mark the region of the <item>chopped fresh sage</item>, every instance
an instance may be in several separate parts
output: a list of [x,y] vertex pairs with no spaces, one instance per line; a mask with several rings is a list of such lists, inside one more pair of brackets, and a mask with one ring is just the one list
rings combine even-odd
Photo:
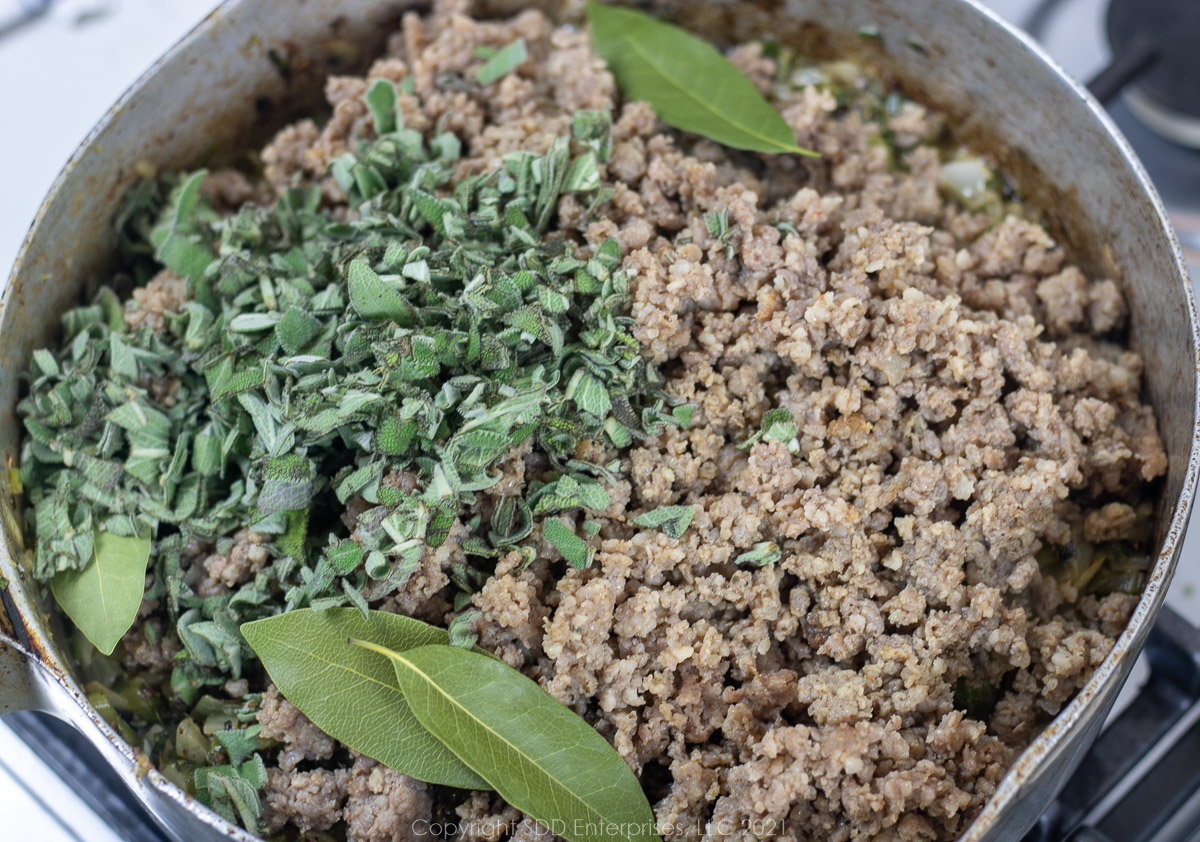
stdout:
[[678,27],[653,18],[640,11],[588,1],[586,11],[596,52],[605,60],[623,94],[630,99],[647,101],[663,121],[678,129],[699,134],[731,148],[767,153],[817,154],[796,146],[794,132],[775,108],[760,94],[751,81],[710,43]]
[[471,623],[479,617],[481,613],[478,609],[472,609],[459,614],[453,618],[447,628],[450,645],[469,649],[474,647],[479,637],[471,629]]
[[259,747],[258,735],[261,731],[263,726],[259,723],[245,728],[231,728],[218,730],[214,735],[216,739],[225,750],[229,760],[229,764],[235,767],[241,766]]
[[760,567],[766,566],[775,562],[781,558],[781,550],[775,542],[767,541],[755,543],[750,549],[738,555],[733,561],[738,564],[753,564]]
[[[239,624],[296,608],[366,607],[404,585],[427,548],[441,544],[481,491],[497,482],[500,461],[526,442],[543,455],[555,479],[530,485],[529,498],[501,506],[466,547],[474,560],[494,558],[530,538],[536,518],[607,508],[611,468],[574,458],[585,438],[618,447],[677,423],[661,388],[663,378],[641,354],[625,311],[629,281],[615,240],[606,240],[585,255],[563,239],[545,237],[561,195],[598,190],[598,161],[608,153],[609,117],[580,111],[571,125],[579,153],[561,136],[544,155],[511,152],[497,170],[451,183],[461,144],[448,132],[427,139],[402,124],[392,83],[378,79],[364,97],[380,136],[336,160],[331,170],[356,210],[351,221],[334,220],[315,188],[286,190],[275,207],[245,206],[228,218],[216,215],[199,189],[205,173],[190,174],[153,193],[136,192],[124,221],[149,241],[149,254],[187,280],[187,300],[160,324],[126,322],[103,291],[96,304],[67,312],[64,350],[34,354],[30,393],[19,405],[28,432],[20,470],[38,540],[34,571],[43,582],[59,576],[56,594],[93,640],[108,652],[128,627],[143,591],[146,551],[136,559],[121,538],[150,533],[159,537],[151,573],[183,643],[175,684],[183,690],[239,676],[252,653],[237,632]],[[249,524],[271,559],[253,580],[226,594],[201,596],[180,572],[189,541],[207,541],[226,554],[234,531]],[[87,572],[103,575],[106,595],[120,583],[119,611],[87,616],[87,599],[71,600]],[[552,516],[547,537],[575,567],[590,563],[587,542]],[[309,528],[318,511],[356,499],[365,503],[352,527]],[[452,578],[467,594],[482,584],[487,572],[466,564]],[[513,61],[521,49],[518,41],[488,59]],[[111,536],[94,564],[96,535]]]
[[708,212],[703,215],[705,226],[709,234],[724,248],[727,258],[733,259],[734,254],[734,248],[731,242],[733,230],[729,223],[728,212],[726,208],[716,212]]
[[509,803],[569,842],[607,842],[614,839],[641,842],[656,840],[654,813],[636,777],[614,748],[589,724],[523,674],[493,657],[462,648],[434,644],[398,652],[364,642],[363,646],[391,659],[400,689],[419,722],[484,779]]
[[691,523],[695,513],[694,505],[670,505],[659,507],[636,516],[633,520],[635,525],[651,528],[659,528],[670,537],[677,539],[681,537]]
[[266,785],[267,775],[264,763],[257,753],[239,765],[201,766],[195,772],[196,797],[232,822],[239,822],[253,834],[259,834],[262,809],[257,792]]
[[377,79],[368,89],[364,95],[364,99],[372,116],[376,130],[380,135],[396,131],[396,115],[397,93],[393,84],[385,79]]
[[527,55],[526,43],[523,38],[519,38],[499,50],[489,57],[476,73],[476,80],[483,85],[491,84],[506,75],[526,61]]
[[581,538],[577,536],[571,527],[558,518],[547,518],[543,523],[543,536],[545,540],[554,546],[572,566],[581,570],[591,564],[592,557],[592,548]]
[[789,410],[784,407],[777,407],[764,413],[759,430],[742,443],[738,445],[739,449],[747,449],[761,439],[776,441],[785,444],[792,453],[798,452],[800,445],[796,438],[799,431],[799,426],[795,421]]
[[685,404],[673,408],[672,413],[681,428],[686,429],[690,427],[692,418],[696,408],[694,404]]

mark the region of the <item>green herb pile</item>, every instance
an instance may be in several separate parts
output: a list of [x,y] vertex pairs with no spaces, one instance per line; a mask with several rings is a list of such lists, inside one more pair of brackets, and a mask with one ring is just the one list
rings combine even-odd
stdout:
[[[506,157],[502,171],[464,179],[448,190],[460,144],[452,134],[424,137],[397,124],[391,83],[379,82],[367,96],[380,137],[332,168],[356,212],[341,222],[320,206],[317,188],[290,190],[273,209],[245,205],[233,217],[219,218],[199,195],[203,171],[178,181],[161,211],[143,189],[123,219],[132,254],[146,254],[187,280],[188,299],[162,330],[127,328],[111,291],[64,315],[64,350],[35,354],[30,394],[19,406],[28,432],[20,469],[38,542],[36,569],[83,632],[107,654],[129,626],[141,600],[152,535],[155,547],[146,597],[163,600],[184,647],[170,682],[179,704],[194,705],[204,688],[244,674],[253,655],[238,630],[242,622],[302,607],[367,606],[402,586],[428,546],[436,546],[482,491],[496,483],[500,460],[526,440],[549,461],[556,478],[496,507],[488,523],[471,520],[465,550],[480,563],[454,570],[462,603],[487,576],[489,559],[529,540],[536,518],[547,517],[543,535],[575,566],[589,563],[591,549],[557,513],[608,506],[604,484],[613,468],[573,458],[582,439],[620,447],[673,421],[660,389],[661,377],[642,357],[623,313],[628,283],[613,240],[584,260],[569,241],[544,237],[561,194],[575,192],[602,201],[596,163],[607,154],[609,122],[603,113],[577,113],[571,139],[560,138],[545,156],[517,153]],[[200,597],[181,570],[181,550],[196,537],[227,553],[233,531],[247,524],[271,536],[270,561],[252,581],[225,595]],[[333,515],[356,495],[373,505],[358,517],[355,537]],[[173,402],[155,399],[152,379],[178,380]],[[387,479],[403,469],[417,476],[413,490]],[[98,609],[96,586],[109,598]]]
[[[419,133],[395,127],[394,92],[380,96],[381,82],[368,95],[382,136],[358,155],[339,160],[333,170],[350,195],[357,218],[340,223],[319,207],[317,189],[290,190],[273,210],[247,204],[233,218],[217,218],[198,196],[202,172],[181,181],[147,235],[156,259],[188,279],[189,298],[164,331],[126,329],[109,293],[64,316],[65,350],[35,356],[31,394],[20,406],[29,435],[21,466],[38,541],[36,575],[45,580],[89,564],[97,535],[138,536],[154,530],[171,603],[182,617],[194,609],[221,627],[220,615],[381,599],[403,582],[427,544],[436,546],[479,491],[494,485],[502,457],[527,439],[548,458],[559,479],[499,508],[466,549],[481,558],[505,551],[530,535],[534,517],[581,508],[604,509],[609,468],[573,458],[579,441],[591,437],[619,447],[672,421],[659,389],[661,378],[643,359],[623,314],[627,281],[614,240],[585,260],[563,239],[543,239],[560,194],[577,191],[599,198],[596,160],[607,152],[608,117],[582,112],[574,122],[575,148],[563,138],[544,156],[510,154],[502,172],[463,179],[447,197],[434,195],[450,181],[460,144],[450,133],[424,143]],[[178,550],[187,536],[216,539],[247,523],[276,537],[270,549],[280,562],[219,606],[189,593],[178,574]],[[206,668],[239,673],[233,642],[209,626],[201,633],[208,647],[187,633],[192,616],[182,622],[191,676],[203,682]],[[356,544],[312,514],[358,495],[375,505],[359,518]],[[172,406],[155,401],[146,384],[153,377],[175,377],[181,384]],[[414,470],[418,488],[406,491],[385,481],[390,471]],[[587,563],[563,536],[563,550],[573,564]],[[461,570],[459,583],[469,592],[477,571]],[[277,588],[286,594],[283,606],[273,605]]]

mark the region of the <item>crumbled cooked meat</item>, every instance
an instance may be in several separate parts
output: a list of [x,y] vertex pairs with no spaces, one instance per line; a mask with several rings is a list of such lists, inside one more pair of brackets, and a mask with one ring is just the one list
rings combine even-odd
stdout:
[[1089,542],[1101,542],[1119,540],[1135,540],[1142,529],[1142,520],[1134,509],[1126,503],[1113,502],[1105,505],[1099,509],[1088,513],[1083,523],[1084,537]]
[[490,792],[473,792],[455,809],[460,842],[501,842],[522,820],[521,813]]
[[211,554],[203,562],[203,576],[196,586],[196,592],[202,596],[208,596],[223,593],[239,584],[250,580],[264,565],[270,556],[265,545],[268,540],[266,535],[244,528],[235,533],[232,546],[228,552]]
[[313,120],[302,120],[283,129],[263,151],[262,156],[267,181],[277,190],[281,192],[294,183],[303,171],[306,153],[313,145],[319,136],[319,131]]
[[290,772],[303,760],[325,760],[332,756],[336,742],[322,731],[294,706],[280,695],[273,683],[263,695],[261,707],[257,714],[257,721],[262,725],[261,736],[265,739],[281,741],[284,745],[277,763],[281,771]]
[[296,771],[280,768],[270,768],[268,772],[268,779],[263,799],[264,823],[271,832],[277,832],[290,824],[303,833],[314,830],[327,831],[342,818],[342,804],[346,797],[346,782],[348,773],[343,769],[333,770],[319,769],[308,771]]
[[167,325],[165,315],[177,313],[185,300],[186,290],[186,282],[169,269],[163,269],[142,287],[134,288],[131,299],[126,304],[123,316],[126,325],[133,329],[147,327],[155,331],[163,331]]
[[490,620],[486,624],[477,621],[478,630],[482,631],[481,644],[512,666],[520,668],[527,662],[536,662],[542,654],[542,636],[549,611],[543,601],[541,567],[535,569],[525,568],[523,558],[519,552],[512,551],[497,563],[496,572],[472,600]]
[[170,671],[175,664],[176,656],[182,649],[181,643],[174,633],[164,634],[162,622],[156,618],[151,618],[142,623],[137,623],[123,636],[122,641],[128,660],[138,666],[158,671]]
[[342,813],[348,827],[346,837],[349,842],[407,842],[431,837],[428,820],[432,804],[426,785],[363,756],[358,756],[349,772],[346,787],[347,799]]
[[220,169],[208,173],[200,187],[201,193],[208,199],[214,210],[223,213],[230,213],[246,202],[259,202],[267,198],[262,189],[257,187],[241,172],[231,169]]
[[[324,90],[333,114],[322,127],[307,119],[282,130],[263,152],[265,185],[215,172],[203,187],[224,210],[258,191],[310,183],[334,206],[346,198],[328,172],[331,161],[376,130],[361,96],[374,78],[393,80],[406,128],[453,131],[464,142],[457,177],[495,169],[510,151],[544,151],[581,107],[613,113],[612,151],[600,174],[611,193],[594,215],[576,194],[560,199],[556,231],[589,251],[614,237],[630,280],[629,311],[644,355],[661,365],[672,397],[695,408],[690,422],[620,451],[587,441],[573,458],[618,468],[607,511],[593,513],[595,562],[585,570],[570,569],[534,530],[535,559],[510,551],[471,598],[478,642],[594,724],[636,773],[667,779],[653,805],[668,842],[705,839],[952,839],[961,833],[996,788],[1014,757],[1090,676],[1128,620],[1137,597],[1081,593],[1041,569],[1038,553],[1073,541],[1136,541],[1144,528],[1136,509],[1167,465],[1153,413],[1140,399],[1142,360],[1116,343],[1129,311],[1117,280],[1089,278],[1041,226],[1015,213],[999,218],[963,210],[939,192],[941,116],[911,102],[882,118],[893,140],[880,144],[882,126],[842,107],[829,89],[774,90],[775,64],[758,43],[734,48],[730,57],[775,103],[799,140],[821,158],[732,156],[714,143],[670,132],[644,103],[623,103],[584,33],[555,27],[537,10],[502,21],[473,21],[464,0],[441,0],[427,18],[412,13],[365,78],[331,77]],[[350,842],[418,838],[431,815],[457,815],[460,842],[544,842],[553,834],[490,792],[450,797],[359,755],[347,768],[342,751],[271,687],[258,714],[264,738],[283,742],[265,794],[268,827],[306,832],[343,826]],[[458,606],[451,577],[468,566],[466,517],[439,547],[427,548],[396,592],[372,606],[444,624]],[[200,596],[222,595],[253,577],[267,559],[263,536],[242,529],[228,554],[194,549],[184,557]],[[553,466],[527,442],[505,455],[495,486],[480,494],[470,514],[484,524],[498,503],[550,478]],[[125,321],[159,330],[182,300],[183,282],[166,271],[136,294]],[[500,47],[524,37],[531,59],[489,86],[449,84],[478,70],[479,50]],[[691,505],[694,518],[681,538],[632,526],[635,515],[661,505]],[[963,681],[998,688],[996,707],[980,722],[962,709],[954,688]],[[354,496],[341,519],[353,536],[379,528],[382,509]],[[797,427],[792,440],[751,439],[771,409],[786,409]],[[144,629],[125,638],[129,657],[160,663]],[[738,559],[764,541],[778,547],[779,559],[760,567]],[[387,471],[382,486],[411,490],[419,478],[409,469]],[[178,384],[143,384],[161,404],[175,400]]]
[[[623,516],[602,521],[594,567],[549,582],[503,561],[475,600],[482,644],[539,679],[559,699],[595,722],[635,770],[668,758],[671,786],[655,807],[671,841],[720,822],[734,838],[770,837],[869,838],[891,829],[907,840],[957,836],[993,791],[1021,745],[1075,692],[1111,647],[1127,600],[1048,601],[1035,555],[1044,543],[1065,544],[1083,518],[1072,497],[1137,485],[1166,469],[1160,442],[1139,399],[1140,362],[1093,339],[1125,325],[1125,305],[1113,281],[1090,282],[1040,226],[1012,216],[994,226],[942,200],[928,118],[915,109],[901,122],[910,166],[890,170],[867,125],[840,115],[822,95],[807,88],[785,97],[780,110],[823,160],[805,162],[809,183],[797,184],[780,159],[766,159],[764,176],[712,161],[700,143],[689,150],[650,119],[619,130],[608,171],[616,190],[600,221],[588,223],[568,202],[559,210],[593,244],[616,236],[630,277],[635,333],[648,356],[665,365],[674,396],[696,407],[689,430],[671,429],[629,451],[629,512],[683,503],[696,507],[691,529],[680,539],[629,528]],[[972,720],[954,706],[957,679],[1000,683],[1015,675],[988,722]],[[796,439],[736,450],[773,406],[787,408],[799,427]],[[729,561],[767,539],[783,551],[777,566],[730,571]],[[1110,507],[1089,519],[1096,540],[1130,533],[1129,512]],[[749,47],[735,54],[752,78],[770,78],[759,53]],[[732,233],[720,244],[707,231],[704,214],[725,213]],[[545,628],[540,643],[529,638],[532,622]]]

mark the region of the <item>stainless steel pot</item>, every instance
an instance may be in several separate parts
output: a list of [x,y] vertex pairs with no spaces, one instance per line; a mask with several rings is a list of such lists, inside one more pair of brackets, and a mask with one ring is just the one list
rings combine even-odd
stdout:
[[[1133,343],[1145,358],[1146,394],[1157,412],[1170,463],[1157,520],[1157,559],[1131,623],[1082,691],[1020,758],[962,840],[1018,840],[1044,810],[1096,735],[1154,620],[1174,568],[1192,501],[1200,458],[1197,434],[1197,329],[1193,299],[1182,256],[1158,196],[1131,150],[1099,105],[1028,38],[970,0],[765,0],[754,6],[706,0],[664,4],[664,11],[726,38],[783,35],[816,50],[862,50],[921,98],[949,111],[963,130],[985,143],[999,156],[1057,233],[1092,271],[1121,278],[1131,303]],[[411,0],[314,0],[285,6],[265,0],[229,0],[158,62],[107,114],[66,165],[38,212],[0,301],[0,447],[11,465],[18,458],[19,424],[13,410],[32,349],[51,341],[61,312],[77,300],[84,285],[101,277],[115,243],[109,222],[138,162],[149,161],[163,169],[188,168],[215,149],[236,149],[264,127],[263,111],[281,116],[307,102],[336,62],[369,57]],[[0,712],[34,708],[65,718],[88,736],[173,837],[188,842],[253,839],[170,784],[98,716],[71,674],[68,659],[29,571],[31,555],[7,471],[0,480],[0,575],[7,579],[7,620],[0,611]],[[271,49],[290,57],[293,75],[284,80],[267,57]],[[869,42],[856,34],[869,23],[878,26],[883,37]],[[508,11],[528,4],[519,0],[503,0]]]

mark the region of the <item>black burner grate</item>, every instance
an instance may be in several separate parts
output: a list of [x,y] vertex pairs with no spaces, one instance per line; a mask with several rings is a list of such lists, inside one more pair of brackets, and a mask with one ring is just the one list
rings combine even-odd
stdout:
[[1140,93],[1159,106],[1175,114],[1200,118],[1200,3],[1195,0],[1110,0],[1107,18],[1107,35],[1116,59],[1144,52],[1150,59],[1149,66],[1139,74],[1135,84]]

